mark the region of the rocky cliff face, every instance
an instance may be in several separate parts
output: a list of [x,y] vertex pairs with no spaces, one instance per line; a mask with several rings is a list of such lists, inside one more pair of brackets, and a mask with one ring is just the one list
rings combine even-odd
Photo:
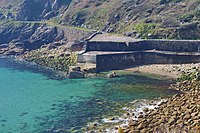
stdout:
[[81,40],[83,40],[92,34],[92,32],[88,31],[78,30],[70,28],[66,28],[57,26],[52,26],[47,24],[35,23],[19,23],[17,24],[12,24],[5,26],[1,26],[0,29],[0,54],[8,55],[12,55],[21,54],[27,51],[38,49],[42,46],[47,44],[51,44],[51,46],[49,47],[56,48],[57,46],[64,45],[69,45],[69,47],[74,44],[80,41]]
[[[153,38],[176,39],[198,39],[200,36],[200,30],[199,25],[200,17],[200,13],[199,9],[200,5],[200,0],[97,0],[30,0],[10,0],[10,3],[6,0],[0,0],[0,19],[14,19],[22,21],[34,21],[47,20],[51,19],[54,20],[60,24],[77,26],[94,29],[123,34],[127,36],[131,36],[137,38]],[[190,31],[187,33],[184,31]]]
[[60,13],[61,13],[60,10],[66,10],[68,5],[71,3],[71,0],[24,0],[20,6],[16,17],[16,20],[31,21],[39,20],[44,19],[49,19],[56,16]]
[[[65,13],[64,22],[74,25],[78,25],[83,27],[99,29],[108,32],[113,32],[123,34],[127,36],[131,36],[137,38],[153,38],[176,39],[198,39],[200,36],[199,31],[200,31],[199,27],[200,13],[199,9],[200,3],[198,0],[113,0],[90,1],[82,0],[77,1],[79,2],[74,2],[70,7]],[[187,33],[184,31],[190,31]]]
[[5,17],[1,19],[7,19],[11,18],[16,20],[25,21],[33,21],[45,19],[47,20],[58,15],[60,15],[67,9],[70,4],[72,0],[9,0],[11,1],[4,0],[0,0],[0,20],[2,15],[3,16]]

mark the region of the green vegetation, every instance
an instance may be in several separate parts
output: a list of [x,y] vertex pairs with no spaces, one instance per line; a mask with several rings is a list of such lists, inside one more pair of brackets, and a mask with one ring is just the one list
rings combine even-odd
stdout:
[[179,15],[179,20],[182,22],[188,22],[199,21],[200,19],[200,11],[199,10],[195,10],[193,11],[192,11],[188,13],[184,14],[180,16]]
[[69,66],[71,66],[76,65],[77,61],[77,54],[75,53],[70,52],[70,54],[56,55],[51,54],[51,52],[53,52],[54,51],[49,51],[50,54],[47,55],[43,54],[43,50],[39,51],[41,50],[34,50],[30,52],[29,52],[24,55],[23,56],[22,58],[29,62],[34,62],[39,65],[48,67],[58,71],[68,72],[69,68]]
[[135,30],[143,36],[141,38],[146,39],[150,38],[148,37],[150,36],[155,32],[156,28],[157,25],[154,23],[137,23],[134,27]]
[[180,21],[183,22],[191,22],[194,16],[194,14],[190,13],[188,14],[184,14],[180,16]]
[[[0,2],[3,2],[1,3],[0,4],[0,12],[4,14],[5,15],[7,15],[9,12],[15,15],[17,14],[17,11],[19,7],[23,0],[8,0],[10,1],[5,0],[1,0]],[[2,7],[4,8],[1,8]]]
[[77,54],[76,54],[72,52],[70,52],[70,54],[69,59],[67,64],[70,66],[72,66],[76,65],[77,61],[77,56],[78,58]]
[[11,20],[0,20],[0,25],[3,26],[8,27],[6,26],[18,27],[24,23],[22,23],[17,21]]
[[72,17],[72,24],[75,25],[83,25],[81,24],[85,23],[86,19],[86,17],[89,13],[87,9],[80,9],[82,10],[77,10],[77,11]]
[[107,19],[106,16],[107,18],[106,14],[108,14],[108,9],[106,8],[100,8],[98,9],[94,12],[92,13],[88,21],[87,23],[86,21],[86,25],[91,25],[97,29],[103,29],[103,28],[105,25],[105,20]]
[[[28,3],[27,6],[22,9],[25,12],[21,12],[22,20],[25,19],[34,20],[36,21],[22,22],[25,23],[44,23],[49,25],[86,31],[91,31],[91,29],[99,30],[103,30],[117,34],[123,34],[134,37],[139,38],[146,39],[150,38],[159,39],[199,39],[200,33],[199,25],[193,28],[187,27],[185,29],[185,24],[189,24],[200,20],[200,13],[199,9],[200,1],[198,0],[150,0],[147,2],[144,0],[140,0],[138,3],[134,1],[125,1],[117,0],[113,1],[109,0],[101,0],[89,2],[90,1],[83,1],[77,2],[73,0],[69,0],[67,1],[63,1],[63,6],[55,11],[56,16],[52,18],[49,16],[50,20],[44,20],[42,12],[46,10],[44,10],[44,3],[40,4]],[[10,0],[9,2],[5,0],[0,0],[0,11],[5,15],[10,12],[16,16],[16,11],[17,13],[19,8],[23,0]],[[32,14],[31,10],[35,10]],[[187,33],[185,31],[191,31]],[[140,7],[142,4],[142,8]],[[14,23],[17,24],[18,22]]]
[[192,72],[182,73],[180,77],[179,76],[178,81],[181,81],[190,80],[190,81],[195,79],[196,80],[200,80],[200,71],[199,70]]
[[11,26],[18,27],[23,24],[31,24],[33,26],[35,24],[47,24],[51,26],[57,26],[62,28],[66,28],[79,30],[89,32],[93,31],[91,30],[93,29],[89,29],[75,26],[63,25],[59,24],[58,21],[54,20],[56,19],[52,19],[48,21],[22,21],[6,20],[0,20],[0,25],[7,26]]
[[[47,24],[53,26],[57,26],[62,28],[66,28],[78,30],[89,32],[93,31],[92,30],[92,29],[83,28],[78,26],[73,26],[65,24],[59,24],[59,20],[55,19],[51,19],[47,21],[41,21],[43,22],[39,21],[38,22],[38,23],[42,23]],[[37,21],[33,21],[30,23],[34,23]]]

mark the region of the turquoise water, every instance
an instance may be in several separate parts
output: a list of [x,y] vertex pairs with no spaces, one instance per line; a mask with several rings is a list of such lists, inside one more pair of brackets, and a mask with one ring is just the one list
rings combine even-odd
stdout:
[[75,80],[66,79],[58,76],[55,72],[33,65],[15,62],[7,59],[0,58],[0,133],[22,133],[26,132],[31,133],[56,132],[57,129],[63,129],[59,132],[75,129],[79,130],[87,124],[87,122],[91,122],[102,119],[105,116],[111,114],[118,113],[116,109],[123,107],[123,104],[135,99],[152,98],[162,96],[168,96],[174,94],[166,89],[170,82],[140,75],[125,75],[115,79],[95,78],[91,78]]

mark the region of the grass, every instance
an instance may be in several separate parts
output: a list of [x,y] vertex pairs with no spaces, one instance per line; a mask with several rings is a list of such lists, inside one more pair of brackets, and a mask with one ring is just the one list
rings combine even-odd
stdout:
[[153,23],[136,23],[138,24],[134,25],[134,29],[143,36],[140,38],[147,39],[148,39],[149,35],[152,35],[155,31],[157,27],[157,24]]
[[15,15],[17,14],[17,11],[19,7],[23,0],[8,0],[10,1],[5,0],[4,1],[3,5],[0,6],[5,7],[10,7],[8,8],[4,8],[2,9],[1,7],[0,12],[3,13],[5,15],[7,15],[8,11],[9,12]]
[[16,26],[18,25],[19,27],[19,25],[24,23],[31,24],[46,24],[51,26],[55,26],[59,27],[72,29],[84,31],[89,32],[93,31],[95,30],[80,27],[65,25],[61,25],[53,21],[21,21],[7,20],[2,20],[1,22],[0,20],[0,25],[8,26],[9,25],[14,24]]

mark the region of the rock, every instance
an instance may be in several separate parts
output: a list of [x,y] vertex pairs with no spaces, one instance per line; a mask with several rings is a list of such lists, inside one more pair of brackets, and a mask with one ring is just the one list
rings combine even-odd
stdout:
[[83,49],[85,42],[70,42],[67,44],[72,43],[70,45],[72,46],[70,48],[72,52],[79,51],[81,51]]
[[55,15],[54,11],[53,11],[46,13],[43,18],[48,20],[49,19],[55,16]]
[[57,10],[59,8],[60,4],[60,0],[54,0],[54,2],[52,6],[53,11],[54,10]]
[[197,114],[199,113],[195,112],[190,115],[193,117],[199,115]]
[[143,133],[147,133],[149,131],[147,129],[143,129],[139,132]]
[[191,118],[191,116],[188,112],[184,117],[184,120],[187,120]]
[[69,71],[81,71],[81,68],[76,66],[69,66]]
[[106,75],[106,78],[114,78],[119,76],[114,72],[111,73]]
[[174,118],[176,117],[171,117],[168,122],[169,126],[170,125],[174,124],[176,119]]
[[136,126],[137,124],[137,122],[132,120],[130,120],[129,125],[130,126]]
[[73,79],[75,79],[84,78],[85,74],[84,72],[80,71],[71,71],[70,73],[69,71],[68,78]]
[[126,129],[122,131],[124,132],[122,133],[129,133],[130,129]]
[[143,123],[140,123],[137,127],[138,130],[144,129],[146,126],[146,124],[142,122]]
[[56,48],[58,46],[56,46],[52,44],[47,46],[48,50],[51,50]]
[[143,108],[143,110],[146,114],[149,110],[148,108]]

